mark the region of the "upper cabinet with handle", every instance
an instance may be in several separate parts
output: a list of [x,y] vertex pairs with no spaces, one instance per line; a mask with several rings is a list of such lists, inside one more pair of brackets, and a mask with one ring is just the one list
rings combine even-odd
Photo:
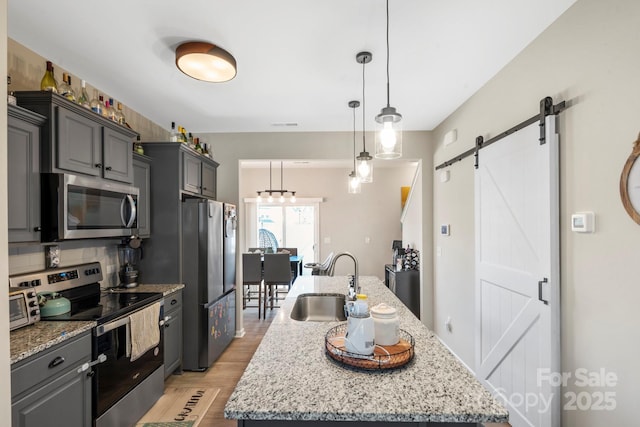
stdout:
[[103,117],[56,94],[40,91],[16,92],[19,105],[43,115],[47,118],[47,124],[43,127],[41,172],[74,173],[88,175],[126,183],[133,183],[132,142],[137,133],[121,125]]
[[8,237],[9,243],[20,242],[39,242],[41,233],[40,190],[40,127],[46,122],[44,117],[22,108],[16,106],[8,105],[7,173],[8,185]]

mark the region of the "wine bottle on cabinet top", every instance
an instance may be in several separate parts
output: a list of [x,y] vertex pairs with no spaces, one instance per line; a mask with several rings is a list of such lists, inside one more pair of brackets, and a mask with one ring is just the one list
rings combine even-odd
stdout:
[[178,135],[176,131],[175,122],[171,122],[171,127],[170,142],[178,142]]
[[80,105],[84,107],[89,109],[91,108],[90,101],[88,94],[86,90],[86,84],[84,80],[82,80],[81,83],[81,90],[78,97],[77,102]]
[[91,109],[94,112],[100,115],[102,115],[102,113],[104,106],[102,99],[102,96],[98,96],[98,90],[94,88],[94,94],[92,99],[90,103]]
[[122,105],[119,101],[117,104],[116,116],[116,120],[119,124],[124,125],[125,125],[126,121],[124,114],[122,110]]
[[58,88],[58,93],[69,100],[69,101],[76,102],[76,98],[75,93],[71,85],[71,77],[67,73],[63,73],[63,80],[61,84]]
[[58,86],[54,76],[53,66],[51,61],[46,61],[46,70],[44,75],[41,81],[40,88],[41,90],[55,92],[53,93],[58,93]]

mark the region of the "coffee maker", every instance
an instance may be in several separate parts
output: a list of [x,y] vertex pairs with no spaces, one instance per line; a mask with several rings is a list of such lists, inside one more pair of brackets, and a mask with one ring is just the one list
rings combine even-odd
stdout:
[[141,240],[135,236],[134,238],[125,239],[118,246],[118,257],[120,265],[119,273],[120,287],[128,288],[132,288],[138,285],[139,276],[138,265],[142,255]]

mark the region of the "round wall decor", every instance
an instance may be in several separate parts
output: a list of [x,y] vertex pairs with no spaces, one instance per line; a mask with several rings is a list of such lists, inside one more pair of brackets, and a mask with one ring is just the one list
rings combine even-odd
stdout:
[[628,158],[623,168],[620,180],[620,193],[623,205],[627,212],[636,223],[640,224],[640,162],[637,162],[640,152],[640,133],[638,138],[633,144],[632,153]]

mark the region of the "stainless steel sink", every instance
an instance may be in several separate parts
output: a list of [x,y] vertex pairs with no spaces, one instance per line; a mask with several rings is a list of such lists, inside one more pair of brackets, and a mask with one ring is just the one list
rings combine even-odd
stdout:
[[344,309],[346,298],[345,294],[335,293],[306,293],[298,296],[291,312],[290,317],[295,320],[302,321],[315,321],[319,322],[342,321],[346,320]]

